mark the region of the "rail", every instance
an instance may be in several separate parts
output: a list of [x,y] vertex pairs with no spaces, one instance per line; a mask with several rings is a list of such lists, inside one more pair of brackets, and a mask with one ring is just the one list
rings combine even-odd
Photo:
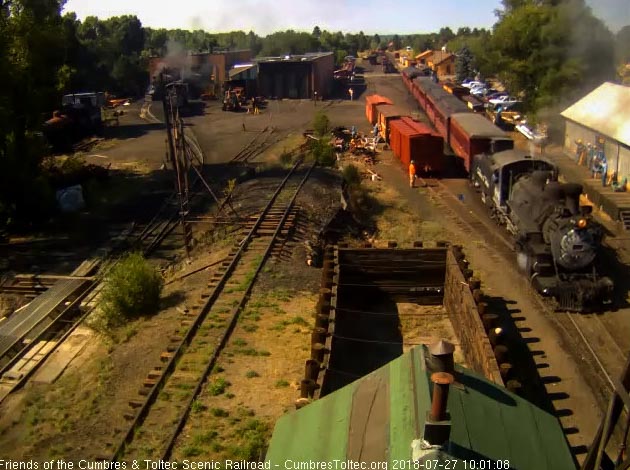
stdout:
[[[230,292],[224,288],[238,267],[242,271],[244,263],[239,264],[263,222],[268,219],[268,214],[289,180],[302,163],[301,158],[291,169],[273,194],[258,218],[231,256],[231,261],[224,261],[225,270],[214,286],[210,285],[212,292],[201,296],[206,299],[182,338],[178,338],[178,342],[168,347],[168,352],[163,355],[167,363],[153,372],[155,380],[150,386],[143,403],[133,403],[135,410],[129,426],[109,460],[113,462],[119,461],[130,450],[129,446],[138,440],[140,434],[135,431],[145,423],[159,394],[168,384],[170,379],[174,378],[177,365],[184,355],[195,349],[191,345],[200,332],[204,322],[222,294],[229,296]],[[189,409],[201,389],[217,358],[230,335],[241,310],[247,299],[255,281],[278,236],[291,212],[296,197],[315,165],[313,164],[297,187],[289,203],[284,206],[283,215],[277,223],[275,231],[270,238],[264,254],[248,284],[230,313],[227,325],[218,339],[218,345],[207,358],[201,374],[196,379],[194,388],[187,385],[186,390],[193,390],[186,400],[184,410],[176,419],[177,424],[167,442],[163,443],[164,455],[170,454],[176,438],[187,419]],[[151,439],[143,434],[142,438]],[[162,430],[158,430],[162,436]]]

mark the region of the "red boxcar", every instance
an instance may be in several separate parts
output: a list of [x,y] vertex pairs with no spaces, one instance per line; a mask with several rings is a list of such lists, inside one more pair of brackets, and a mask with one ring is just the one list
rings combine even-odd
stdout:
[[408,117],[404,117],[400,119],[392,120],[390,124],[391,131],[390,136],[392,150],[401,162],[404,167],[408,166],[411,160],[414,160],[418,173],[438,173],[444,170],[443,145],[443,139],[424,124],[414,121]]
[[380,129],[380,134],[386,142],[389,142],[389,125],[391,121],[407,114],[397,107],[393,105],[384,104],[380,104],[375,106],[378,117],[378,121]]
[[401,119],[392,119],[390,122],[390,129],[389,140],[390,138],[389,144],[391,149],[396,156],[400,159],[400,142],[401,136],[400,129],[401,125],[405,125]]
[[407,150],[405,139],[401,139],[401,152],[409,154],[409,159],[414,159],[418,171],[424,172],[425,165],[429,167],[431,173],[441,173],[444,169],[444,158],[443,154],[444,148],[444,139],[427,125],[407,117],[402,119],[405,124],[416,132],[416,136],[409,140],[409,150]]
[[393,103],[392,101],[385,97],[376,94],[366,96],[366,116],[368,120],[372,125],[376,124],[378,117],[375,107],[380,104],[387,104],[392,105]]
[[453,150],[463,161],[465,169],[469,172],[473,156],[482,153],[492,153],[504,150],[508,150],[514,148],[514,143],[509,135],[491,123],[484,117],[478,114],[469,113],[457,113],[452,115],[450,119],[450,130],[448,143]]

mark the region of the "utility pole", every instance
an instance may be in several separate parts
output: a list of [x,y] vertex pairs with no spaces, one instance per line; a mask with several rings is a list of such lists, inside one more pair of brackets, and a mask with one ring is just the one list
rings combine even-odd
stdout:
[[186,157],[186,144],[183,132],[183,123],[179,115],[178,100],[178,88],[173,84],[166,85],[163,71],[160,75],[160,84],[163,94],[163,106],[165,123],[166,127],[170,160],[175,176],[175,190],[178,196],[180,221],[185,249],[187,258],[190,258],[190,254],[192,249],[192,230],[187,218],[189,211],[188,160]]

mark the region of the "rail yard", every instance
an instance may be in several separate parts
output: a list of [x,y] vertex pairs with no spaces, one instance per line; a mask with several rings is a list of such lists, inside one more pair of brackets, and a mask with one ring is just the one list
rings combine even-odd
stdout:
[[[627,236],[600,211],[564,214],[558,221],[582,216],[603,232],[601,273],[586,266],[579,279],[566,274],[563,286],[604,279],[612,300],[589,312],[581,307],[594,301],[581,291],[549,296],[533,279],[547,275],[533,267],[539,253],[533,248],[524,274],[510,229],[501,225],[473,183],[460,175],[480,167],[473,157],[480,153],[533,152],[519,134],[504,132],[451,95],[438,98],[433,80],[407,76],[366,60],[356,61],[366,77],[349,98],[261,100],[251,113],[225,111],[220,102],[194,103],[187,114],[158,100],[133,103],[105,137],[82,155],[130,184],[127,200],[110,198],[107,217],[78,219],[78,223],[99,227],[99,242],[84,242],[72,229],[42,236],[43,242],[13,239],[1,247],[8,259],[0,295],[23,304],[1,322],[0,455],[13,459],[84,459],[122,463],[140,459],[263,460],[274,425],[283,415],[304,411],[364,376],[419,347],[430,357],[454,356],[456,381],[466,378],[456,367],[465,367],[559,420],[574,462],[590,461],[593,440],[609,431],[599,427],[613,393],[628,387],[627,357],[630,351],[630,310],[627,299]],[[89,320],[98,314],[102,286],[122,252],[139,250],[159,271],[165,285],[160,311],[103,334]],[[311,154],[314,118],[324,112],[339,143],[333,168],[323,168]],[[418,161],[419,185],[410,189],[407,178],[408,156],[447,145],[446,156]],[[372,135],[375,124],[384,137],[363,153],[345,146],[351,134]],[[561,179],[575,183],[562,164],[562,153],[552,147],[527,158],[558,166]],[[353,164],[361,176],[361,184],[350,187],[342,175]],[[459,394],[470,382],[453,384]],[[164,159],[165,139],[172,159]],[[432,375],[434,394],[441,382]],[[609,448],[620,445],[617,434]]]

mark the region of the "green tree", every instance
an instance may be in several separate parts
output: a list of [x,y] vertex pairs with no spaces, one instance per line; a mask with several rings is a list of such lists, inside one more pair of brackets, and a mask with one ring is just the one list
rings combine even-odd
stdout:
[[318,27],[320,26],[315,26],[312,32],[312,35],[318,39],[320,38],[321,34],[322,33],[320,28]]
[[618,64],[623,64],[630,63],[630,24],[620,29],[617,33],[615,37],[615,46],[616,60]]
[[456,80],[461,83],[468,78],[473,78],[474,74],[474,58],[471,52],[465,44],[458,52],[456,58],[455,62]]
[[402,43],[400,37],[396,34],[395,34],[392,39],[393,47],[394,50],[398,50],[402,47]]
[[583,0],[565,0],[544,2],[504,2],[506,9],[501,13],[499,22],[495,26],[487,55],[490,66],[513,93],[521,95],[532,110],[547,107],[566,99],[573,99],[605,80],[609,80],[614,76],[613,45],[612,35],[602,22],[593,16]]
[[59,100],[58,90],[64,86],[58,80],[67,81],[71,70],[59,71],[64,59],[64,33],[60,12],[61,6],[59,1],[49,0],[30,1],[26,0],[16,0],[0,3],[0,72],[3,78],[3,86],[0,90],[0,225],[17,216],[36,218],[41,216],[51,207],[51,195],[46,181],[42,178],[39,166],[45,150],[34,134],[41,124],[41,119]]
[[313,122],[313,127],[315,132],[317,136],[321,137],[327,134],[330,129],[330,121],[328,117],[324,112],[320,111],[315,116]]

